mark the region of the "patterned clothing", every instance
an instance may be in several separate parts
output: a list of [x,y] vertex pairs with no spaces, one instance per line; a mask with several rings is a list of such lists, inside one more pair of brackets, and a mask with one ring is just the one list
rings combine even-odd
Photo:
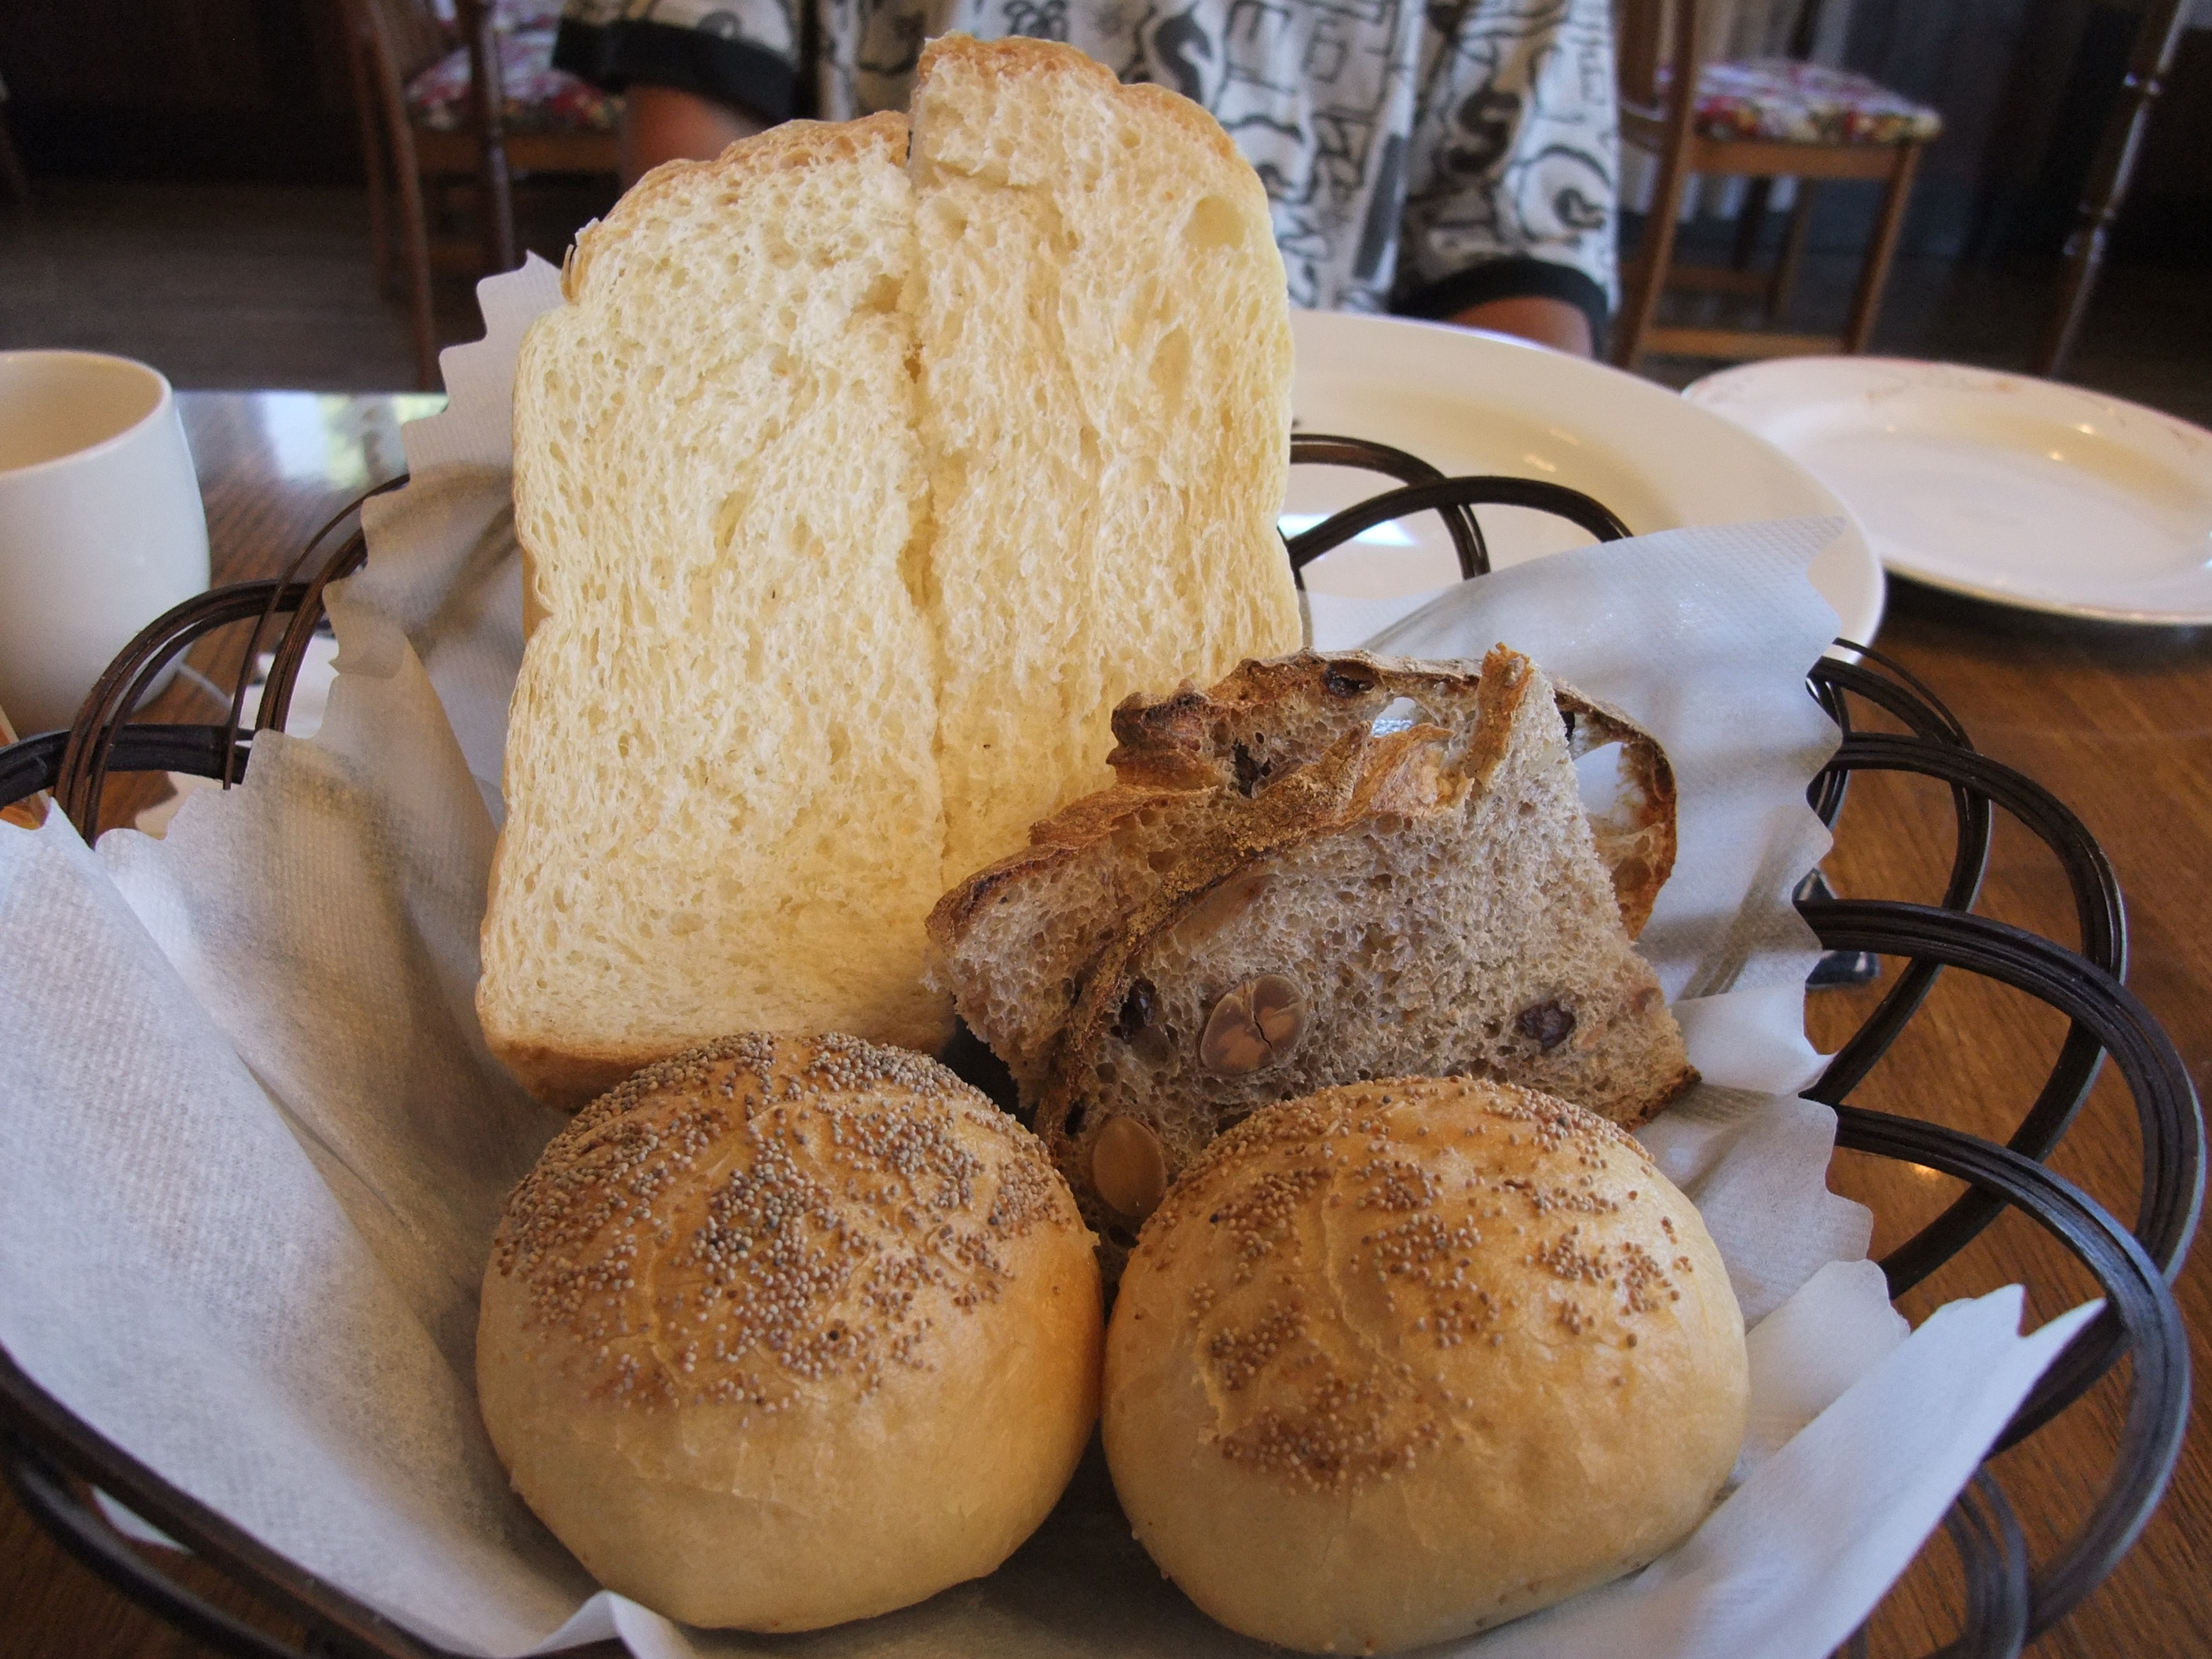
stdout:
[[1151,81],[1185,94],[1213,112],[1266,184],[1295,304],[1441,317],[1491,299],[1541,294],[1581,305],[1600,335],[1615,290],[1616,136],[1610,0],[568,0],[555,62],[615,91],[634,79],[695,92],[775,121],[801,113],[839,119],[905,106],[923,40],[946,32],[1048,38],[1073,44],[1130,81]]

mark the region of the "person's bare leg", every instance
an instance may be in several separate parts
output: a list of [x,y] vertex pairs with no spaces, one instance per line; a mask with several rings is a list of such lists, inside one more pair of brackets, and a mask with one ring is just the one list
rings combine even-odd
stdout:
[[669,160],[711,160],[732,143],[763,131],[766,124],[745,112],[685,92],[665,87],[634,82],[627,91],[625,117],[622,131],[622,173],[625,188],[652,167]]
[[1584,358],[1594,356],[1594,342],[1588,314],[1580,307],[1565,301],[1543,296],[1519,296],[1483,302],[1455,314],[1449,320],[1460,325],[1510,334]]

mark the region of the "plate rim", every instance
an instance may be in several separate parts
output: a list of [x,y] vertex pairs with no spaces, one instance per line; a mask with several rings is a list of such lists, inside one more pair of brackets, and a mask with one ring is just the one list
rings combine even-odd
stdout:
[[[1832,488],[1785,450],[1761,434],[1683,398],[1675,390],[1597,360],[1582,358],[1511,335],[1445,322],[1367,313],[1297,310],[1292,313],[1293,336],[1302,345],[1308,334],[1382,332],[1401,338],[1417,332],[1452,343],[1445,350],[1471,350],[1496,362],[1516,361],[1507,353],[1537,354],[1522,363],[1544,360],[1568,380],[1607,394],[1640,400],[1650,414],[1677,410],[1692,415],[1692,425],[1711,421],[1732,440],[1743,440],[1764,453],[1761,459],[1806,496],[1805,516],[1836,516],[1846,525],[1838,542],[1849,545],[1864,579],[1865,594],[1838,596],[1859,600],[1849,615],[1824,592],[1838,613],[1838,635],[1872,644],[1879,633],[1887,609],[1887,574],[1857,517]],[[1448,392],[1480,407],[1482,398],[1455,384]],[[1638,464],[1634,450],[1615,442],[1613,452],[1634,466]],[[1741,516],[1702,520],[1712,524],[1759,522],[1759,518]],[[1671,476],[1637,468],[1662,487]],[[1299,352],[1293,386],[1307,357]],[[1672,523],[1638,533],[1684,526]]]
[[[2112,393],[2013,370],[1934,359],[1825,354],[1769,359],[1731,366],[1699,378],[1683,389],[1681,397],[1737,424],[1723,408],[1708,401],[1716,387],[1729,392],[1746,384],[1786,377],[1790,371],[1809,367],[1863,368],[1904,373],[1909,380],[1922,380],[1932,371],[1954,371],[2027,384],[2039,391],[2100,403],[2181,431],[2203,441],[2212,453],[2212,432],[2182,416]],[[1882,558],[1875,555],[1887,573],[1917,584],[2010,609],[2046,616],[2135,627],[2184,628],[2212,625],[2212,604],[2190,608],[2145,609],[2140,606],[2027,594]],[[1783,446],[1763,432],[1757,434],[1779,448]],[[1944,388],[1974,396],[1972,388]],[[1801,410],[1814,406],[1801,400],[1794,409]]]

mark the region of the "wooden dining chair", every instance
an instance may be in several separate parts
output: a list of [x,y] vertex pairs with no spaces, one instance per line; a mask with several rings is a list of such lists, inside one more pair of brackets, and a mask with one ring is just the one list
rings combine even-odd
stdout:
[[28,204],[31,195],[29,180],[11,137],[7,117],[7,90],[4,82],[0,82],[0,192],[4,192],[9,199],[19,204]]
[[[1870,337],[1922,149],[1941,130],[1941,115],[1857,75],[1784,58],[1733,63],[1708,62],[1701,49],[1699,0],[1616,0],[1620,137],[1656,157],[1656,182],[1638,249],[1629,267],[1613,338],[1613,361],[1627,368],[1645,351],[1735,359],[1865,349]],[[1883,203],[1841,336],[1784,332],[1770,325],[1783,314],[1800,268],[1817,184],[1836,179],[1884,182]],[[1743,177],[1752,180],[1730,265],[1675,264],[1673,257],[1683,198],[1694,177]],[[1754,296],[1762,301],[1767,328],[1659,325],[1653,320],[1661,295],[1670,287]],[[1777,265],[1769,273],[1750,269],[1750,257],[1776,179],[1795,179],[1796,195]]]
[[[438,386],[432,295],[434,270],[483,276],[517,264],[511,183],[530,174],[617,174],[620,102],[550,64],[556,18],[511,0],[504,9],[482,0],[456,0],[450,24],[425,0],[341,0],[369,187],[372,257],[379,282],[386,292],[403,283],[410,309],[418,384],[427,391]],[[473,205],[474,234],[432,235],[434,204],[442,226],[457,196]]]

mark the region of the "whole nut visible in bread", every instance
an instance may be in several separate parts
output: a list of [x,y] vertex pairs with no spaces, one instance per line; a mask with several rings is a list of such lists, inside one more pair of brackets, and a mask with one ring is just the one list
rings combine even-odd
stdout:
[[1115,1115],[1103,1125],[1091,1147],[1091,1165],[1092,1182],[1103,1200],[1117,1214],[1139,1222],[1154,1212],[1167,1190],[1168,1173],[1164,1153],[1156,1134],[1137,1117]]
[[1306,999],[1296,982],[1280,975],[1267,973],[1235,988],[1216,1003],[1200,1040],[1200,1060],[1205,1069],[1224,1078],[1241,1076],[1264,1069],[1286,1058],[1304,1032],[1306,1023]]

